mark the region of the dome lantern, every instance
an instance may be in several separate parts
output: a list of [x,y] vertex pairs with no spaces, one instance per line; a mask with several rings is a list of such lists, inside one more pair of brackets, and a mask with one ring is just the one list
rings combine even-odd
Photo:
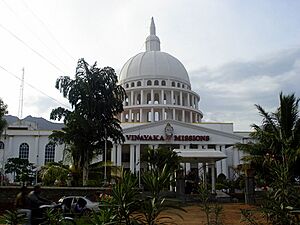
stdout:
[[152,16],[151,21],[150,30],[150,34],[147,38],[145,43],[146,47],[146,51],[160,51],[160,41],[158,37],[156,35],[156,30],[154,20]]

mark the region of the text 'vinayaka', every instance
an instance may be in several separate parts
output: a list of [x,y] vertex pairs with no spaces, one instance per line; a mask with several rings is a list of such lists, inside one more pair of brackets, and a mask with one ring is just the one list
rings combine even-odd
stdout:
[[[165,141],[165,137],[161,135],[126,135],[127,140],[130,141]],[[174,135],[173,140],[174,141],[209,141],[209,136],[205,135]],[[171,140],[169,139],[167,138],[167,140]]]

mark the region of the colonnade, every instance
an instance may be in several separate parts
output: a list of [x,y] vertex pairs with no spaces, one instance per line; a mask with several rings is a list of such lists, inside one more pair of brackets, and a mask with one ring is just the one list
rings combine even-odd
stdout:
[[153,122],[168,119],[170,119],[190,123],[200,122],[203,116],[202,112],[198,109],[199,105],[200,98],[198,94],[186,88],[169,87],[169,86],[160,87],[150,86],[139,86],[141,87],[126,88],[127,98],[123,101],[124,111],[120,114],[119,118],[121,122]]

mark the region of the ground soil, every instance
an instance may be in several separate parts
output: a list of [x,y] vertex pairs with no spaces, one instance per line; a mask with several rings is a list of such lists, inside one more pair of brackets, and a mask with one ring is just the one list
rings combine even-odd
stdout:
[[[207,224],[206,218],[206,214],[202,211],[199,205],[193,204],[194,205],[190,205],[183,207],[187,212],[184,212],[176,210],[171,210],[165,215],[167,215],[173,218],[174,222],[179,225],[203,225]],[[223,225],[246,225],[247,223],[241,221],[242,216],[241,215],[241,209],[248,209],[255,210],[255,207],[240,203],[225,203],[227,204],[222,204],[223,209],[222,211],[221,220]],[[174,212],[180,215],[182,218],[178,216],[174,215]]]
[[[168,224],[189,225],[203,225],[207,224],[206,217],[205,213],[200,208],[199,204],[194,203],[192,204],[186,204],[182,207],[187,211],[185,212],[177,210],[170,210],[164,213],[162,216],[166,216],[171,217],[173,221]],[[241,215],[241,209],[248,209],[253,210],[257,209],[253,206],[241,203],[225,203],[220,205],[222,205],[222,210],[221,219],[222,225],[246,225],[247,223],[241,221],[242,216]]]

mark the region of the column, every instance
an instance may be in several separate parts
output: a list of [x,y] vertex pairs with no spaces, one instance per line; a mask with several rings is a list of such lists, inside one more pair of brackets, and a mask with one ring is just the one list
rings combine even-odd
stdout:
[[[220,162],[222,162],[221,167],[222,165],[222,172],[228,179],[228,169],[227,162],[227,158],[224,159]],[[223,145],[219,148],[221,148],[221,152],[222,152],[226,155],[227,155],[226,153],[225,146]]]
[[204,175],[202,174],[200,169],[202,168],[202,163],[197,163],[198,175],[199,178],[202,179],[200,178]]
[[190,107],[190,93],[187,93],[187,106]]
[[135,171],[135,159],[134,161],[135,157],[135,145],[130,145],[130,169],[131,173],[134,173]]
[[134,93],[132,90],[130,93],[131,97],[130,95],[130,105],[135,105],[134,100]]
[[154,108],[151,108],[151,122],[154,122]]
[[171,90],[171,105],[174,105],[174,92],[175,91]]
[[173,120],[177,119],[176,118],[176,112],[174,108],[173,109]]
[[115,167],[116,163],[116,146],[117,148],[116,144],[113,144],[113,146],[111,150],[111,159],[112,165],[114,165]]
[[186,172],[187,175],[191,170],[191,164],[189,163],[185,163],[186,168],[185,166]]
[[183,98],[182,91],[180,91],[180,104],[179,105],[183,106]]
[[122,166],[122,147],[119,143],[119,145],[117,145],[117,166]]
[[206,180],[207,176],[206,178],[207,169],[206,162],[204,162],[203,164],[202,162],[203,170],[203,181],[206,187],[207,187],[207,178]]
[[128,122],[132,122],[132,110],[130,108],[129,113],[129,114],[128,117],[129,115]]
[[[8,152],[6,159],[9,158],[8,156],[15,157],[19,157],[19,153],[17,152],[17,154],[14,154],[13,149],[13,137],[11,136],[10,135],[9,140]],[[20,149],[18,147],[18,150],[17,151]]]
[[151,104],[154,104],[154,92],[152,88],[151,91]]
[[141,98],[140,102],[141,100],[140,104],[143,105],[144,103],[144,98],[143,93],[144,93],[142,89],[140,93]]
[[222,168],[222,160],[220,160],[216,162],[216,172],[218,176],[220,174],[223,173]]
[[142,121],[143,123],[143,118],[142,114],[143,116],[143,111],[141,107],[140,110],[140,118],[139,118],[141,123]]
[[162,108],[162,115],[161,120],[166,120],[167,119],[165,115],[165,108]]
[[215,162],[212,162],[211,167],[211,179],[212,177],[211,182],[211,186],[212,190],[211,188],[212,193],[215,193],[216,189],[215,191],[215,181],[216,183],[215,178],[216,180],[215,171]]
[[190,113],[190,122],[193,123],[194,122],[193,119],[193,114],[191,110]]
[[185,122],[185,110],[182,110],[182,122]]
[[[31,153],[30,152],[30,148],[29,151],[29,156],[32,154],[33,157],[36,156],[36,163],[37,167],[38,167],[43,164],[45,163],[39,161],[41,161],[39,158],[43,159],[40,157],[39,148],[39,136],[35,136],[35,149],[34,149],[36,154],[37,155],[35,155]],[[29,159],[30,161],[30,156]]]
[[164,90],[161,90],[161,104],[164,104]]

